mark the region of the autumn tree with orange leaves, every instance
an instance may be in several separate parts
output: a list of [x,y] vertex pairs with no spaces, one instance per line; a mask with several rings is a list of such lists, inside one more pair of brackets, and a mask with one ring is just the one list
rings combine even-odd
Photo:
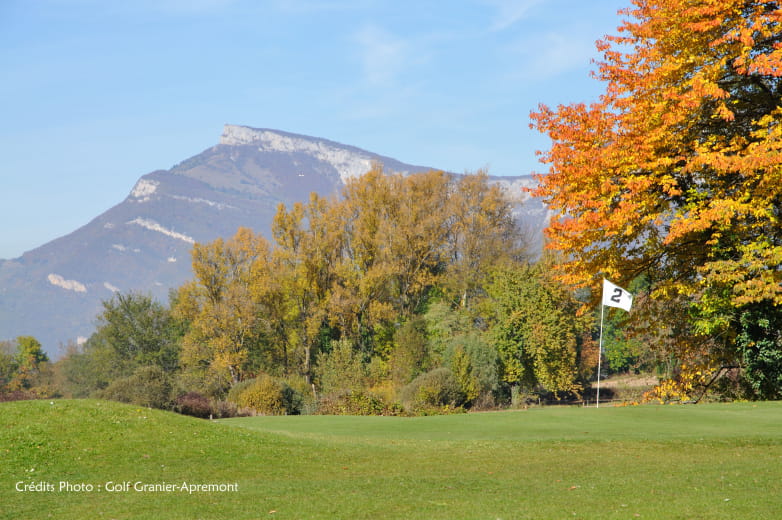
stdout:
[[[561,273],[564,281],[597,290],[602,276],[625,284],[643,274],[649,285],[649,303],[636,314],[649,330],[649,311],[688,319],[686,328],[677,323],[675,350],[682,371],[666,392],[686,398],[695,393],[694,388],[722,366],[737,365],[744,369],[748,395],[759,398],[782,398],[782,239],[782,11],[777,0],[633,0],[618,33],[597,43],[603,57],[594,76],[607,85],[598,103],[545,107],[532,114],[533,126],[550,137],[553,145],[541,158],[551,166],[536,190],[560,216],[548,227],[549,246],[570,256]],[[666,323],[658,318],[659,336],[666,336]]]

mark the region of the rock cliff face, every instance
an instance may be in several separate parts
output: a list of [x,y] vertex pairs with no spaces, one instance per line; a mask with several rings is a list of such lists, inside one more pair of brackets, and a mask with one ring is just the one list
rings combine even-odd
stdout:
[[308,158],[331,166],[343,182],[350,178],[362,175],[370,169],[374,161],[380,161],[389,166],[391,170],[402,173],[410,173],[409,166],[362,150],[323,139],[302,136],[273,130],[257,129],[229,124],[225,126],[220,141],[220,145],[235,146],[252,145],[257,147],[258,152],[292,154]]
[[[233,235],[239,226],[249,227],[269,237],[272,219],[278,205],[305,200],[313,190],[324,196],[337,193],[346,179],[363,174],[377,161],[389,172],[412,173],[432,168],[406,164],[369,152],[323,139],[272,130],[226,125],[218,144],[168,170],[158,170],[140,178],[126,199],[74,232],[37,248],[16,259],[0,262],[0,340],[28,334],[37,337],[50,355],[57,356],[59,344],[88,337],[94,330],[96,316],[101,310],[101,302],[117,291],[148,293],[166,302],[169,290],[191,278],[190,251],[193,244]],[[520,187],[533,184],[529,177],[493,178],[519,197],[517,216],[537,239],[547,217],[546,207],[534,200],[523,202]]]

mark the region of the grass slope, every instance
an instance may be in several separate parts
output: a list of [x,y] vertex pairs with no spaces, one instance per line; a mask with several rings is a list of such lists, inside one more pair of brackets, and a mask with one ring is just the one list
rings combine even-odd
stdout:
[[[778,518],[782,507],[782,403],[582,409],[574,408],[546,408],[527,411],[415,418],[351,417],[260,417],[211,422],[115,403],[85,400],[0,403],[0,517],[9,519],[66,518],[256,519],[261,518],[390,518],[551,519],[570,518],[647,519]],[[237,484],[238,491],[182,491],[140,492],[133,489],[134,482],[149,484]],[[50,484],[58,488],[61,482],[92,484],[93,491],[16,491],[16,486]],[[110,492],[105,489],[107,482],[130,482],[130,489]]]

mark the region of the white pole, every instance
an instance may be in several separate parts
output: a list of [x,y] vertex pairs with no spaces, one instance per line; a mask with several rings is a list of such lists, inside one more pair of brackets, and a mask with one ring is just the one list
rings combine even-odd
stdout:
[[601,370],[602,347],[603,341],[603,327],[604,311],[605,305],[601,305],[601,317],[600,332],[599,345],[598,362],[597,385],[596,408],[599,408],[600,382]]

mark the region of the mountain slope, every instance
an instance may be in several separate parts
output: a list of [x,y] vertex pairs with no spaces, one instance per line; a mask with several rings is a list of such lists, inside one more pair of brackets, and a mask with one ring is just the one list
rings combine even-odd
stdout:
[[[31,251],[16,259],[0,262],[0,339],[33,334],[50,354],[56,355],[59,343],[89,337],[94,329],[94,318],[101,310],[101,301],[110,298],[115,291],[141,291],[166,301],[169,289],[178,286],[191,277],[190,250],[193,244],[233,235],[239,226],[245,226],[269,237],[272,219],[278,205],[306,200],[312,190],[324,196],[337,193],[346,179],[366,173],[376,161],[388,172],[412,173],[432,168],[411,165],[349,146],[322,139],[272,130],[226,125],[219,144],[167,170],[158,170],[141,177],[126,199],[77,230]],[[539,236],[548,212],[543,205],[534,200],[517,207],[518,217],[535,237]],[[532,183],[530,177],[494,178],[516,194],[521,194],[520,186]]]

